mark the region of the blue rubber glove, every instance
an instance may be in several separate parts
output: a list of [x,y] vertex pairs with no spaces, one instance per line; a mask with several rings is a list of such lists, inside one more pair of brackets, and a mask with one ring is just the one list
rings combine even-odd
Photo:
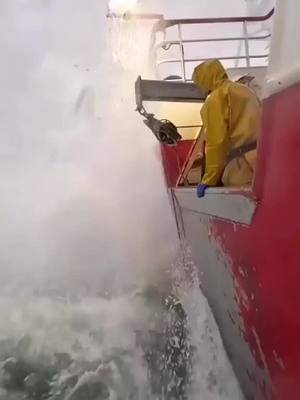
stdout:
[[206,189],[208,188],[208,185],[201,183],[200,183],[197,188],[197,196],[200,198],[204,197]]

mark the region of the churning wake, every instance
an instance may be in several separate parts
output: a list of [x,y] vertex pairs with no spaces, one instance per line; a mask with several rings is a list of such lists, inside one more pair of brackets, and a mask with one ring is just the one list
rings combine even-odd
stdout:
[[199,289],[192,262],[188,265],[174,264],[174,287],[167,292],[159,286],[151,285],[136,287],[118,294],[100,293],[94,296],[86,295],[81,298],[69,298],[62,296],[29,295],[29,293],[11,298],[1,297],[0,304],[2,318],[0,348],[1,370],[1,399],[63,400],[138,399],[152,400],[199,399],[243,399],[227,360],[216,326],[209,309]]

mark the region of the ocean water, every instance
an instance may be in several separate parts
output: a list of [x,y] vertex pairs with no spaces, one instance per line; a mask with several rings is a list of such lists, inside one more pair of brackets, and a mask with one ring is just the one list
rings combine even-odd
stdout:
[[2,95],[0,102],[1,117],[0,156],[0,212],[1,216],[0,237],[0,399],[66,400],[93,399],[150,399],[233,400],[242,398],[212,315],[199,287],[193,264],[189,263],[191,280],[186,280],[174,221],[165,187],[156,142],[134,110],[134,80],[139,72],[150,76],[147,61],[148,26],[113,23],[105,19],[106,5],[99,1],[69,0],[3,0],[0,6],[2,57],[0,72]]

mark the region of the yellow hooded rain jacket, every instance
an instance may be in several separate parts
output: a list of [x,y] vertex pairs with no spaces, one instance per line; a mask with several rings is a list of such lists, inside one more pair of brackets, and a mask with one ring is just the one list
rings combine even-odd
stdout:
[[228,163],[227,159],[231,151],[249,143],[256,141],[260,128],[261,113],[259,100],[254,92],[244,85],[229,80],[227,73],[221,63],[217,60],[205,62],[196,67],[193,74],[193,80],[201,89],[210,94],[207,98],[201,110],[201,115],[206,134],[206,164],[205,173],[202,180],[202,183],[212,186],[218,185],[221,179],[225,186],[241,186],[250,185],[252,182],[256,159],[256,150],[252,150],[241,156],[235,158]]

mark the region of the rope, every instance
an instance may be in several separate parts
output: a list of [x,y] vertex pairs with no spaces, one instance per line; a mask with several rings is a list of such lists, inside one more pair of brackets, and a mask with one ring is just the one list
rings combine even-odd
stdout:
[[[183,265],[186,265],[185,252],[186,235],[185,234],[184,223],[182,215],[182,210],[178,200],[175,194],[174,188],[170,185],[170,190],[171,198],[173,209],[175,215],[175,219],[180,246],[181,253]],[[179,155],[177,146],[174,147],[175,151],[178,170],[180,172],[181,168]],[[167,174],[168,176],[169,172],[167,169]]]
[[[185,239],[185,235],[183,222],[180,207],[173,188],[171,184],[171,179],[168,166],[169,166],[164,151],[162,151],[163,160],[163,164],[165,169],[166,174],[167,186],[169,187],[169,191],[171,199],[171,203],[175,217],[176,226],[177,230],[178,237],[181,245],[181,247],[183,243],[182,243]],[[177,165],[180,167],[179,157],[178,152],[177,145],[175,148]],[[179,219],[179,215],[181,216],[180,221]]]

